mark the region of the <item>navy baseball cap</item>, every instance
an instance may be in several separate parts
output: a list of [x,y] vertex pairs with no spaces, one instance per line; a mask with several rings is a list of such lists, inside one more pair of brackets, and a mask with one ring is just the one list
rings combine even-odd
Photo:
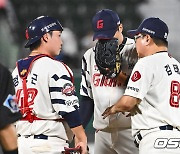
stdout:
[[144,20],[143,21],[139,26],[137,29],[133,30],[131,30],[127,31],[127,35],[132,38],[136,35],[140,33],[144,33],[148,34],[153,37],[154,37],[167,41],[168,34],[169,32],[168,27],[165,22],[164,22],[160,19],[155,17],[151,17],[149,18],[148,18]]
[[111,10],[107,9],[104,9],[96,13],[92,20],[92,26],[94,33],[93,40],[98,39],[109,39],[113,38],[114,35],[117,30],[117,29],[120,24],[120,20],[118,16],[118,14]]

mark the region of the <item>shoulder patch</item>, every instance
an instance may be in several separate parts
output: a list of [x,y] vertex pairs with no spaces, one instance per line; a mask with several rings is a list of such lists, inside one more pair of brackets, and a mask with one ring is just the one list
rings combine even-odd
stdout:
[[132,81],[134,82],[138,81],[141,77],[141,73],[140,75],[139,71],[135,71],[131,78]]
[[75,94],[75,88],[71,83],[68,83],[64,84],[64,85],[62,89],[62,93],[66,95],[66,96],[70,96],[74,94]]

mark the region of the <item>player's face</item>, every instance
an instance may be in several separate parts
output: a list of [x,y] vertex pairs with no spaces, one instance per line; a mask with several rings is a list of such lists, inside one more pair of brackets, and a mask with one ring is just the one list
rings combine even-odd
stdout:
[[59,31],[52,31],[52,35],[50,39],[49,40],[49,51],[51,56],[55,56],[59,55],[60,51],[61,51],[63,42],[62,43],[61,34],[63,32]]
[[139,34],[135,36],[134,37],[136,44],[136,48],[138,55],[139,58],[145,57],[146,53],[145,51],[146,41],[146,37],[145,39],[146,35],[144,34]]
[[117,38],[119,42],[119,44],[121,44],[123,40],[123,33],[122,35],[123,28],[122,24],[120,24],[114,36],[114,38]]

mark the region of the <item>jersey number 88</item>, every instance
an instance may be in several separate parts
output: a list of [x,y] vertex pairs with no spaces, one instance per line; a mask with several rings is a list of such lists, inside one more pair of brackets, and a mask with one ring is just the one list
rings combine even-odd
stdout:
[[174,107],[178,108],[179,107],[180,95],[180,83],[177,81],[172,81],[171,84],[171,91],[170,100],[170,104],[173,108]]

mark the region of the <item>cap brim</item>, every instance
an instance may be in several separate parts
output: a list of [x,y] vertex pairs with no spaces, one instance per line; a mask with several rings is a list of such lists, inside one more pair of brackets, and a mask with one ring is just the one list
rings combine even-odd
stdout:
[[41,37],[36,37],[34,38],[33,38],[29,40],[28,41],[25,45],[24,47],[27,48],[32,44],[39,40],[40,38]]
[[97,39],[112,39],[113,38],[116,31],[116,29],[114,30],[115,29],[107,31],[102,31],[94,32],[93,41]]
[[131,30],[127,31],[127,35],[131,38],[135,38],[133,37],[141,32],[138,31],[138,29],[134,30]]

